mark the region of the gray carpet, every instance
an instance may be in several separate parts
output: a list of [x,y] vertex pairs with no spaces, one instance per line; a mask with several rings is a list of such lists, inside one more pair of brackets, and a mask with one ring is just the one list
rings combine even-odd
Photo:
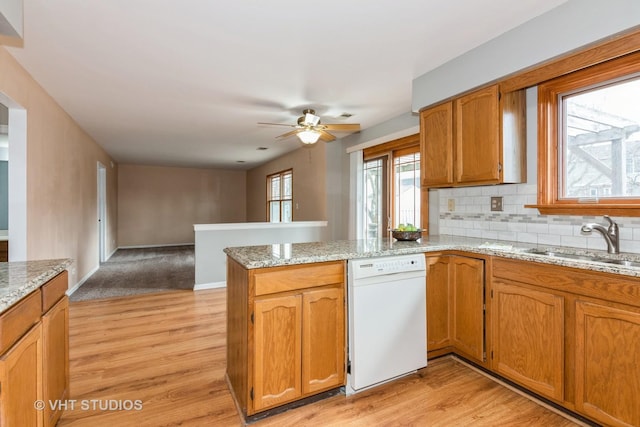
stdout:
[[70,297],[70,301],[79,301],[133,295],[179,289],[192,290],[195,282],[194,245],[178,246],[135,249],[118,249],[107,262],[103,263],[95,273],[77,290]]

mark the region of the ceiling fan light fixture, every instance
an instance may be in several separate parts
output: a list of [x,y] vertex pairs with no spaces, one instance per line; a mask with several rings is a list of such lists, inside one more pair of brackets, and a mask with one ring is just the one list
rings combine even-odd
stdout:
[[297,135],[301,142],[305,144],[315,144],[318,140],[320,136],[320,133],[316,131],[312,130],[304,130],[304,131],[297,133]]

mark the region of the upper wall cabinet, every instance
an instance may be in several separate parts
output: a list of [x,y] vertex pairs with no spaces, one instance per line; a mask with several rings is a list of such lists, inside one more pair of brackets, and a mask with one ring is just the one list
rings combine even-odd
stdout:
[[440,187],[463,186],[523,182],[526,178],[525,144],[526,140],[525,91],[521,90],[500,95],[498,84],[494,85],[421,111],[420,119],[421,131],[422,185],[428,187]]

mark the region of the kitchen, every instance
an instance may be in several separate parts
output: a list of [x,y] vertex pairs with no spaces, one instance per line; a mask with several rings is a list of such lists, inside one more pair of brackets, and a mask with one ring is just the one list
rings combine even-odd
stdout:
[[[553,221],[556,217],[545,223],[538,223],[539,219],[535,217],[531,211],[518,213],[514,211],[514,214],[526,216],[516,218],[523,219],[509,230],[500,220],[490,221],[486,224],[481,221],[475,221],[484,224],[486,230],[479,229],[473,225],[467,228],[469,219],[474,213],[465,209],[464,214],[459,210],[463,206],[470,206],[474,205],[473,197],[482,197],[483,195],[486,200],[490,196],[496,195],[490,190],[488,190],[483,187],[478,187],[473,190],[465,189],[457,189],[437,190],[438,197],[434,198],[434,202],[439,204],[436,210],[430,206],[430,210],[436,217],[437,221],[430,221],[430,227],[432,231],[435,227],[435,222],[440,221],[440,234],[451,234],[453,235],[465,233],[470,230],[481,233],[478,237],[486,239],[494,239],[493,235],[498,236],[502,232],[514,233],[515,239],[511,238],[505,239],[526,242],[525,238],[533,239],[534,234],[537,240],[541,236],[544,236],[536,242],[554,245],[558,244],[556,240],[546,242],[545,238],[549,240],[556,238],[560,238],[560,245],[578,247],[586,247],[590,244],[599,246],[595,249],[602,249],[603,242],[599,237],[589,238],[582,236],[575,236],[572,231],[568,232],[565,230],[574,228],[578,220],[573,218],[569,219],[562,219],[558,221]],[[497,194],[504,196],[504,206],[524,206],[524,204],[536,204],[535,197],[536,191],[535,186],[529,180],[527,184],[519,184],[488,188],[494,189],[503,194]],[[335,232],[338,236],[346,230],[346,219],[342,216],[344,211],[337,207],[347,205],[344,201],[340,201],[349,193],[347,180],[338,181],[338,187],[342,187],[345,191],[334,194],[328,195],[327,198],[332,197],[331,202],[326,202],[326,205],[332,208],[327,210],[327,218],[331,224],[336,224],[336,227],[342,227],[342,231]],[[622,219],[616,216],[616,219],[623,225],[622,229],[624,234],[621,240],[621,247],[623,252],[637,252],[633,236],[634,223],[632,219],[627,219],[622,215]],[[33,258],[55,258],[57,254],[62,253],[52,245],[46,245],[47,239],[43,245],[32,249],[29,255],[33,254]],[[76,259],[77,264],[75,268],[81,269],[80,279],[91,270],[91,261],[93,257],[91,254],[76,257],[72,250],[66,251],[65,248],[64,254],[73,255],[72,258]],[[53,237],[50,230],[54,230],[58,228],[54,218],[46,220],[53,222],[43,224],[36,222],[33,229],[28,230],[35,235],[47,236],[51,240]],[[369,132],[363,131],[351,139],[351,145],[355,146],[366,140],[373,140],[383,135],[375,134],[381,130],[372,130]],[[56,204],[52,201],[50,196],[41,199],[36,196],[34,197],[36,206],[41,205],[45,211],[47,206]],[[69,234],[75,236],[83,234],[76,230],[72,220],[64,220],[65,227],[69,226]],[[327,152],[326,157],[328,160],[332,156],[338,156],[342,153],[337,153],[338,149],[333,146],[327,146],[326,150]],[[416,110],[433,103],[428,99],[418,99],[414,101],[418,103]],[[444,206],[449,204],[449,199],[454,199],[458,210],[448,211]],[[427,92],[434,95],[435,100],[447,98],[447,96],[443,96],[439,97],[437,90],[430,88]],[[336,162],[327,162],[327,168],[332,167],[334,169],[336,164],[344,164],[344,160],[339,160]],[[42,182],[44,188],[48,188],[44,185],[45,179],[35,174],[35,182]],[[46,159],[39,159],[43,166],[42,170],[49,170],[47,165]],[[614,31],[594,37],[593,41],[618,31]],[[417,124],[414,117],[407,117],[400,120],[406,120],[406,122],[413,120],[414,126]],[[482,213],[483,217],[490,220],[497,217],[491,217],[492,214]],[[94,233],[89,225],[85,231],[87,235]],[[405,122],[401,126],[396,124],[398,132],[401,132]],[[78,282],[79,277],[75,277],[70,283],[74,284]],[[540,58],[536,58],[532,56],[531,61],[546,59],[546,57]],[[443,90],[442,85],[434,84],[436,89]],[[109,158],[102,160],[104,164],[109,165]],[[463,92],[465,89],[451,91],[452,93]],[[630,25],[626,24],[618,30],[626,29]],[[393,133],[387,129],[383,130],[388,134]],[[327,188],[336,188],[327,183]],[[523,204],[518,201],[523,199],[527,200]],[[485,77],[487,82],[496,76],[487,78]],[[473,82],[469,82],[470,86],[474,86]],[[72,201],[70,198],[68,202],[70,206]],[[91,207],[87,207],[87,211],[91,211]],[[337,179],[333,175],[330,179]],[[75,223],[82,223],[82,221],[75,221]],[[444,73],[444,70],[440,70],[439,73]],[[479,81],[478,84],[484,83],[484,81]],[[45,104],[51,101],[45,100]],[[105,156],[101,152],[99,156]],[[531,196],[534,196],[534,200],[531,200]],[[505,229],[499,229],[502,225]],[[585,43],[575,45],[576,47]],[[495,72],[502,72],[502,70],[498,70]],[[481,79],[484,77],[480,76],[477,78]],[[4,61],[9,61],[5,57]],[[79,236],[77,240],[82,240]],[[503,64],[508,61],[502,61]],[[471,194],[475,192],[480,194]],[[441,213],[436,216],[435,213]],[[115,205],[115,201],[111,206]],[[334,203],[337,199],[338,203]],[[523,233],[519,235],[516,233]]]

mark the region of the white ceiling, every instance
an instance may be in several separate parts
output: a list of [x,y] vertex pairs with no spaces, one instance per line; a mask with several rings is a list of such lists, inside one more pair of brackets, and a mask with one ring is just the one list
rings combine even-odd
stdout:
[[[24,5],[24,48],[8,48],[11,53],[80,125],[118,162],[125,163],[203,167],[250,168],[300,146],[296,137],[276,141],[275,137],[289,128],[261,126],[257,122],[294,123],[304,107],[313,107],[325,123],[360,123],[363,130],[411,110],[412,79],[566,1],[562,0],[328,0],[313,2],[286,0],[241,0],[220,2],[215,0],[25,0]],[[343,113],[354,114],[350,119],[336,118]]]

